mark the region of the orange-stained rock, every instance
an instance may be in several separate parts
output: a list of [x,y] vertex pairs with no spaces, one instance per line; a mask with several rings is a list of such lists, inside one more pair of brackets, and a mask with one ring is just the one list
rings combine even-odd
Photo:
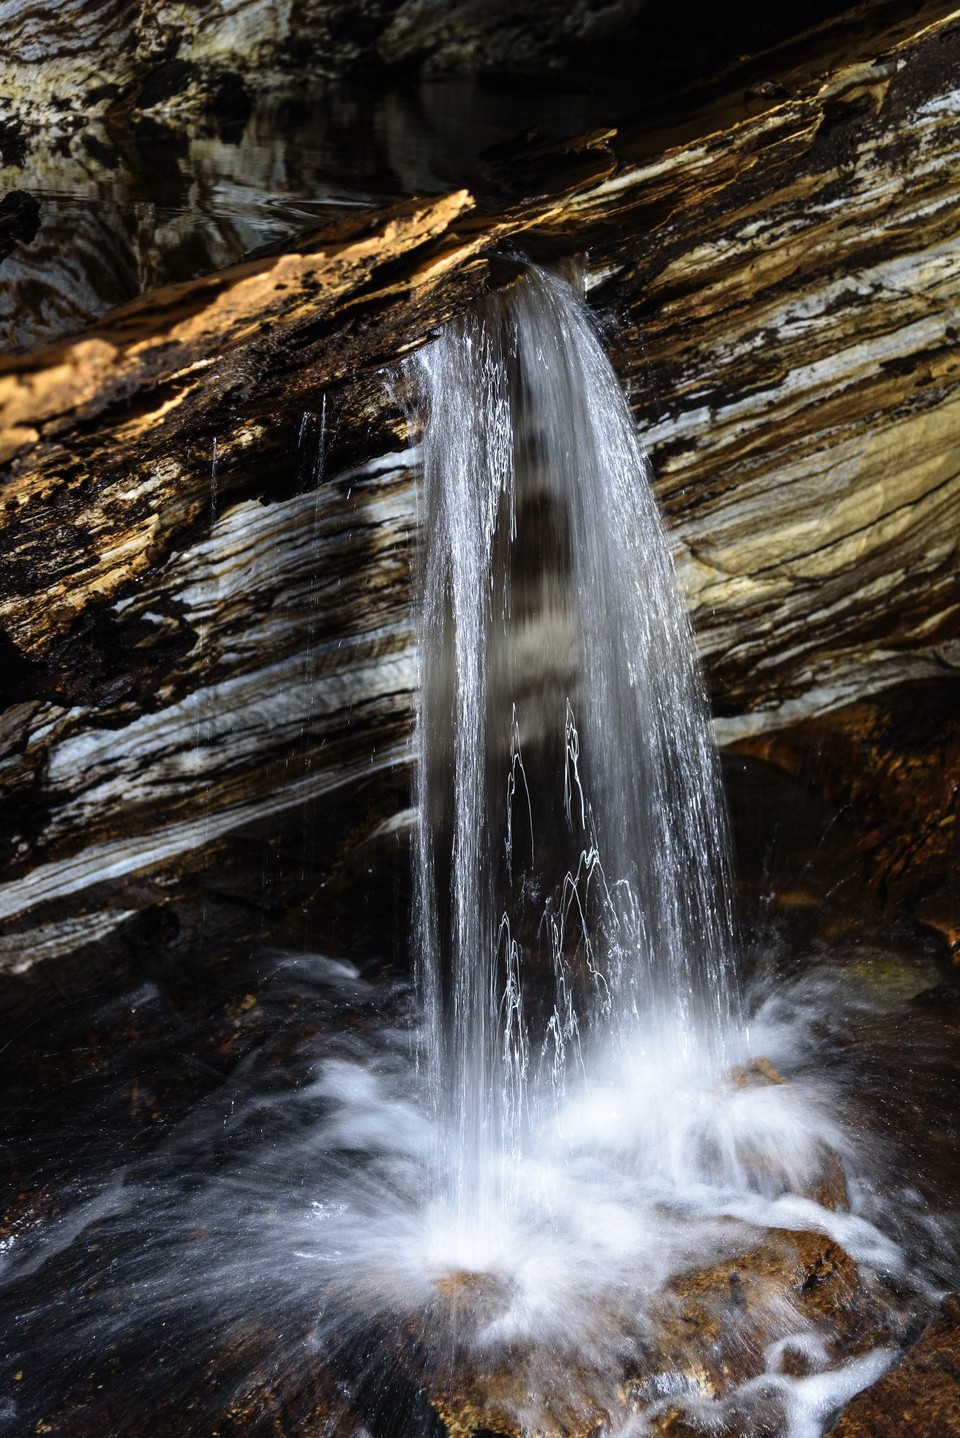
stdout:
[[779,732],[740,741],[737,750],[783,768],[820,792],[843,818],[863,882],[876,893],[889,918],[909,918],[940,937],[953,956],[960,945],[960,911],[956,883],[958,846],[960,839],[960,681],[946,678],[896,687]]

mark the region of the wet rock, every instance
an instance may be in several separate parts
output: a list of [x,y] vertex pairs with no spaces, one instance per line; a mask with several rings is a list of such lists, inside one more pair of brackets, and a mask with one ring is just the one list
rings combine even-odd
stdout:
[[[660,1434],[696,1432],[679,1398],[721,1403],[745,1383],[765,1372],[769,1345],[784,1340],[786,1371],[807,1372],[803,1338],[815,1332],[826,1341],[831,1363],[844,1361],[902,1332],[903,1322],[895,1302],[862,1277],[844,1249],[819,1233],[770,1230],[749,1250],[672,1279],[663,1292],[649,1297],[642,1314],[618,1310],[613,1297],[594,1334],[579,1313],[571,1352],[517,1337],[487,1360],[464,1341],[463,1334],[479,1322],[490,1323],[507,1307],[510,1295],[496,1275],[450,1274],[438,1284],[438,1298],[417,1333],[450,1336],[447,1344],[418,1353],[401,1343],[397,1358],[427,1395],[449,1435],[495,1434],[515,1438],[534,1431],[543,1438],[578,1438],[646,1412]],[[794,1351],[789,1348],[790,1335],[801,1335]]]
[[920,925],[936,934],[945,944],[954,963],[960,963],[960,900],[955,887],[946,885],[921,899],[914,908],[914,917]]
[[771,735],[739,741],[738,750],[779,766],[822,794],[834,812],[841,811],[861,884],[873,890],[888,920],[909,918],[941,938],[952,957],[960,944],[960,913],[956,901],[955,862],[960,809],[960,693],[956,679],[946,677],[916,685],[900,686]]
[[833,1211],[849,1211],[850,1203],[845,1172],[842,1159],[835,1151],[824,1145],[821,1152],[821,1159],[819,1176],[811,1188],[808,1196],[823,1207]]
[[[955,1060],[960,1036],[960,990],[955,969],[948,969],[941,983],[867,1013],[867,1022],[852,1037],[859,1059],[860,1087],[855,1104],[868,1130],[885,1135],[884,1160],[892,1184],[909,1185],[919,1191],[935,1220],[947,1223],[947,1234],[952,1233],[949,1216],[960,1204],[960,1071]],[[947,1237],[943,1254],[944,1287],[949,1287],[954,1240]]]
[[728,83],[736,94],[752,83],[753,99],[779,98],[787,88],[769,77],[772,49],[789,46],[799,28],[819,21],[836,47],[847,45],[864,23],[860,6],[851,25],[836,0],[821,0],[799,12],[757,15],[751,6],[731,15],[700,17],[699,43],[691,45],[684,15],[675,6],[632,0],[571,0],[362,0],[306,0],[294,5],[277,0],[201,0],[186,7],[175,0],[134,0],[117,13],[95,0],[72,0],[39,11],[26,0],[11,0],[5,16],[7,45],[0,61],[0,110],[61,131],[73,118],[91,113],[123,115],[136,105],[171,114],[236,105],[238,87],[261,93],[302,95],[323,78],[359,73],[522,75],[547,83],[565,74],[578,85],[631,79],[641,98],[653,91],[658,100],[709,75],[740,70]]
[[58,1203],[52,1188],[45,1186],[27,1188],[19,1191],[15,1189],[4,1197],[0,1213],[0,1254],[10,1251],[43,1222],[47,1220],[57,1211]]
[[0,202],[0,263],[20,243],[29,244],[36,236],[40,222],[40,205],[35,197],[23,191],[15,190],[7,193]]
[[[943,100],[953,82],[943,65],[960,30],[947,20],[930,29],[880,42],[888,120],[872,109],[849,121],[864,164],[842,170],[817,138],[836,86],[829,79],[767,111],[638,163],[614,154],[607,134],[587,136],[536,195],[498,210],[462,192],[365,216],[302,238],[294,247],[140,299],[73,343],[0,363],[0,440],[6,501],[0,538],[6,703],[0,726],[8,846],[0,907],[20,950],[7,967],[102,941],[190,867],[216,864],[235,838],[388,772],[401,790],[409,762],[415,679],[410,612],[411,559],[416,538],[416,436],[382,373],[496,278],[490,256],[506,243],[556,258],[591,250],[585,278],[591,297],[623,319],[615,355],[655,458],[660,496],[726,739],[832,708],[840,697],[948,665],[956,576],[951,529],[958,383],[949,362],[953,271],[939,263],[958,141]],[[835,274],[838,254],[865,279],[855,291]]]
[[395,9],[395,0],[369,0],[360,8],[337,0],[313,0],[293,7],[275,0],[210,0],[185,8],[168,0],[137,0],[117,13],[94,0],[67,0],[54,11],[39,12],[25,0],[14,0],[5,16],[7,45],[0,69],[3,111],[61,128],[76,116],[139,106],[167,111],[204,109],[222,101],[224,91],[245,82],[261,91],[278,90],[295,75],[301,90],[318,75],[333,75],[370,61],[371,41]]
[[[667,1304],[654,1311],[663,1336],[653,1340],[657,1372],[681,1375],[707,1395],[718,1398],[764,1370],[764,1350],[777,1339],[822,1323],[837,1354],[847,1356],[871,1345],[887,1331],[888,1318],[876,1295],[865,1286],[851,1258],[835,1243],[820,1234],[771,1230],[761,1244],[741,1257],[689,1273],[672,1284]],[[649,1380],[641,1380],[634,1389],[639,1397],[649,1393]]]
[[775,1085],[782,1085],[785,1081],[768,1058],[760,1056],[750,1060],[745,1067],[737,1066],[730,1073],[737,1087],[743,1089],[757,1083],[771,1083]]
[[[361,1419],[320,1359],[303,1344],[294,1363],[273,1363],[267,1355],[282,1335],[250,1330],[228,1346],[208,1354],[201,1371],[187,1387],[169,1383],[169,1365],[156,1352],[124,1353],[121,1357],[92,1358],[84,1392],[64,1403],[41,1405],[42,1418],[30,1422],[29,1432],[61,1438],[102,1438],[105,1433],[122,1433],[125,1438],[195,1438],[353,1438],[361,1428]],[[22,1369],[13,1391],[22,1403],[30,1394],[32,1373]],[[185,1340],[200,1345],[203,1341],[201,1334],[189,1333]]]
[[587,0],[518,0],[462,0],[444,7],[427,0],[402,0],[378,42],[378,52],[389,64],[424,67],[431,73],[524,72],[536,74],[570,67],[572,56],[592,43],[614,40],[633,48],[636,42],[634,22],[646,0],[626,0],[599,6]]
[[[843,1161],[840,1154],[826,1144],[821,1143],[813,1178],[803,1194],[825,1208],[835,1211],[846,1211],[850,1206]],[[750,1060],[745,1066],[735,1066],[731,1071],[731,1078],[738,1090],[770,1084],[778,1086],[788,1083],[768,1059],[761,1056]],[[761,1154],[751,1154],[747,1161],[755,1173],[762,1174],[769,1166],[769,1161]]]
[[954,1294],[944,1301],[940,1315],[896,1364],[871,1387],[853,1399],[838,1422],[830,1431],[829,1438],[909,1438],[951,1438],[960,1433],[960,1295]]

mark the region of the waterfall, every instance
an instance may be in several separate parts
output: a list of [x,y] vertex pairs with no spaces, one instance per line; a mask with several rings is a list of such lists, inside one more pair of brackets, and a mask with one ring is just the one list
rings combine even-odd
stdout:
[[[157,1143],[94,1141],[81,1165],[51,1160],[51,1212],[0,1240],[0,1325],[9,1338],[0,1432],[48,1431],[48,1415],[77,1414],[84,1432],[209,1434],[234,1421],[285,1426],[287,1409],[341,1437],[416,1438],[431,1434],[618,1438],[683,1430],[818,1438],[834,1411],[879,1374],[957,1278],[955,1217],[929,1212],[913,1175],[891,1169],[853,1101],[866,1086],[855,1037],[885,1017],[839,967],[757,976],[741,1001],[725,815],[701,681],[634,420],[581,301],[567,282],[532,267],[408,361],[424,416],[414,940],[417,983],[390,966],[313,953],[281,953],[261,994],[268,1037]],[[152,983],[130,995],[130,1009],[161,1003]]]
[[597,1053],[651,1046],[716,1066],[739,1008],[726,822],[701,678],[650,481],[650,469],[629,408],[583,304],[567,281],[530,266],[521,278],[445,331],[417,360],[426,407],[414,941],[426,1014],[428,1078],[448,1151],[442,1158],[463,1224],[494,1225],[506,1167],[522,1150],[527,1125],[560,1108],[571,1067],[595,1064]]

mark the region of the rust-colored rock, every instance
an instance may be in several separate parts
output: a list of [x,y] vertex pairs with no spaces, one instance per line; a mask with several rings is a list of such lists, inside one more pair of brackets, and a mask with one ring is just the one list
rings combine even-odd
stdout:
[[953,679],[890,690],[777,733],[741,741],[737,749],[780,766],[818,790],[843,817],[851,836],[851,848],[859,863],[861,880],[875,891],[890,917],[910,916],[943,939],[952,956],[960,946],[960,912],[957,905],[956,875],[960,816],[960,687]]

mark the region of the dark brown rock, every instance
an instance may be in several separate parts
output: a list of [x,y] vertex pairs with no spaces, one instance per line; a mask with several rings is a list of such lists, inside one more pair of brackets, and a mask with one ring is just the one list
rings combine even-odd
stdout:
[[960,934],[955,885],[958,824],[960,820],[960,688],[953,679],[895,688],[777,733],[740,742],[737,749],[779,765],[822,793],[834,810],[842,812],[851,837],[849,846],[859,865],[860,881],[875,891],[889,918],[911,917],[944,940],[951,955],[957,951]]
[[941,1314],[897,1363],[874,1385],[852,1400],[837,1424],[831,1429],[830,1438],[909,1438],[955,1438],[960,1432],[960,1297],[953,1295],[944,1302]]

